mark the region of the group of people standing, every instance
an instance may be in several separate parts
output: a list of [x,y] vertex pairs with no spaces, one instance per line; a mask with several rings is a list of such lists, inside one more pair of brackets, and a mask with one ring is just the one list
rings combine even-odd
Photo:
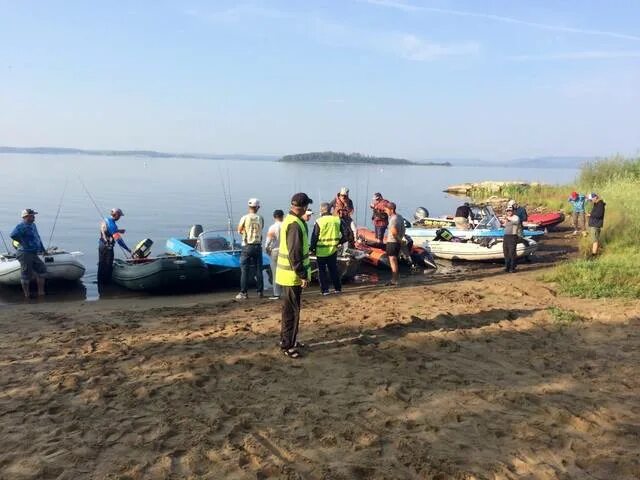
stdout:
[[[605,208],[606,204],[598,194],[594,192],[587,195],[574,191],[569,196],[568,201],[572,210],[572,222],[574,229],[573,235],[577,235],[581,230],[586,237],[586,230],[588,225],[591,236],[592,247],[591,252],[591,256],[597,256],[600,248],[601,232],[604,224]],[[592,202],[592,208],[588,215],[588,223],[586,220],[587,215],[586,210],[586,206],[587,202]]]

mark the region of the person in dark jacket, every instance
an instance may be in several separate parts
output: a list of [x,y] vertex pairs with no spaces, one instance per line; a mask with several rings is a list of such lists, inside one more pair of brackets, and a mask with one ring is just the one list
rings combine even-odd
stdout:
[[472,211],[468,202],[466,202],[457,208],[454,217],[455,227],[461,229],[466,230],[470,229],[470,220],[472,217]]
[[302,346],[297,340],[300,316],[302,290],[308,286],[311,278],[309,251],[308,228],[302,218],[312,201],[305,193],[300,192],[292,196],[289,214],[285,218],[281,227],[278,260],[275,280],[282,288],[283,301],[281,319],[281,337],[280,346],[284,354],[292,358],[298,358],[302,355],[298,348]]
[[592,239],[592,255],[595,256],[598,254],[601,234],[604,222],[605,210],[606,203],[595,192],[588,195],[588,200],[592,202],[593,206],[589,216],[589,221],[588,223]]
[[518,233],[521,227],[521,222],[519,216],[515,214],[514,210],[512,206],[508,206],[506,210],[506,215],[504,227],[503,244],[503,251],[505,262],[505,272],[514,273],[517,265],[517,245],[519,237]]

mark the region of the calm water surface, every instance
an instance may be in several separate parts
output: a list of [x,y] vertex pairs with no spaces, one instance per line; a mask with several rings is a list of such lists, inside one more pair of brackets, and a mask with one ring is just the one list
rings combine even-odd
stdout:
[[[313,199],[316,212],[321,201],[330,201],[341,186],[349,186],[355,205],[358,224],[371,224],[367,206],[373,192],[379,191],[397,203],[400,214],[410,217],[417,206],[424,206],[434,215],[451,214],[461,200],[441,192],[448,185],[471,181],[494,180],[519,180],[552,183],[569,183],[577,176],[576,169],[544,169],[528,168],[332,165],[296,165],[261,161],[177,159],[147,159],[135,157],[111,157],[51,155],[0,155],[2,190],[0,205],[0,229],[5,237],[20,220],[20,210],[32,207],[39,212],[37,224],[44,242],[47,246],[65,182],[67,187],[51,244],[67,250],[81,250],[87,271],[82,285],[71,298],[98,299],[96,284],[98,226],[101,218],[82,186],[83,181],[104,215],[113,207],[121,207],[126,215],[117,223],[127,230],[125,239],[130,247],[147,236],[154,240],[153,253],[163,253],[166,239],[175,236],[184,236],[192,224],[203,224],[205,229],[226,228],[228,217],[223,188],[230,190],[234,226],[245,211],[248,198],[259,197],[266,223],[270,225],[271,213],[276,207],[285,210],[292,193],[305,190]],[[0,303],[20,299],[0,286]]]

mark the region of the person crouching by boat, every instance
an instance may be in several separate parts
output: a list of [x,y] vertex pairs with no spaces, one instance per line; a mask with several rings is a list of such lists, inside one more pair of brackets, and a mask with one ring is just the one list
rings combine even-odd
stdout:
[[593,206],[589,215],[589,227],[592,239],[592,257],[598,256],[601,233],[603,227],[606,203],[595,193],[590,193],[587,199],[592,202]]
[[310,253],[315,253],[317,261],[319,282],[322,295],[329,295],[329,282],[327,278],[327,269],[334,288],[334,293],[341,293],[342,290],[341,281],[337,266],[338,246],[347,241],[348,235],[343,223],[338,217],[331,215],[331,211],[329,203],[320,203],[320,217],[315,222],[310,242]]
[[516,215],[512,206],[508,206],[506,210],[506,215],[504,227],[503,244],[503,251],[505,262],[505,272],[514,273],[517,265],[517,244],[520,237],[519,232],[521,225],[520,218]]
[[369,205],[373,212],[372,217],[376,237],[380,243],[383,243],[386,230],[387,230],[389,221],[388,216],[385,210],[385,205],[389,202],[385,199],[384,199],[381,193],[377,192],[373,195],[372,203]]
[[270,256],[270,260],[272,276],[273,295],[268,299],[273,300],[278,300],[281,295],[281,288],[274,279],[276,279],[277,261],[279,250],[279,240],[280,230],[284,216],[284,212],[279,209],[273,211],[274,222],[268,229],[266,237],[265,251]]
[[398,285],[399,275],[399,257],[402,246],[402,241],[405,236],[405,229],[404,220],[402,216],[396,213],[396,204],[392,202],[388,202],[385,209],[389,219],[389,230],[387,236],[386,247],[386,251],[392,271],[392,280],[386,284],[389,285],[394,286]]
[[459,229],[466,230],[470,230],[470,218],[472,218],[472,211],[468,202],[466,202],[457,208],[454,217],[455,227]]
[[262,299],[263,293],[262,250],[262,233],[264,226],[264,219],[257,213],[260,207],[260,201],[256,198],[251,198],[248,202],[248,213],[241,218],[237,230],[242,237],[242,250],[240,258],[241,282],[241,291],[235,296],[236,300],[243,300],[248,298],[248,284],[252,266],[255,268],[255,272],[256,288],[258,297]]
[[119,229],[116,223],[124,214],[120,208],[112,208],[109,217],[105,217],[100,226],[99,252],[98,263],[98,283],[109,283],[112,277],[114,254],[114,247],[116,243],[131,255],[131,251],[122,238],[122,235],[125,234],[125,229]]
[[[577,235],[580,230],[586,231],[586,218],[585,207],[586,199],[585,195],[574,191],[571,194],[568,199],[568,201],[571,206],[572,210],[572,221],[574,228],[573,234]],[[580,224],[583,224],[581,229]]]
[[17,244],[17,258],[21,267],[21,285],[25,298],[30,298],[30,281],[35,276],[37,282],[38,292],[38,296],[45,296],[45,277],[47,270],[45,265],[38,255],[45,253],[45,248],[42,242],[35,224],[35,216],[38,213],[32,209],[26,209],[21,212],[22,220],[13,230],[10,235],[11,239]]
[[357,235],[357,229],[353,219],[354,209],[353,202],[349,197],[349,189],[346,187],[342,187],[334,199],[330,203],[333,215],[339,217],[344,224],[349,228],[350,232],[348,242],[350,247],[355,247],[355,239]]
[[302,289],[307,287],[311,278],[311,272],[309,254],[309,237],[307,225],[301,218],[312,201],[305,193],[300,192],[292,196],[289,214],[285,218],[281,227],[276,282],[282,286],[281,338],[280,345],[283,353],[292,358],[298,358],[302,355],[298,348],[302,346],[297,340],[299,328]]

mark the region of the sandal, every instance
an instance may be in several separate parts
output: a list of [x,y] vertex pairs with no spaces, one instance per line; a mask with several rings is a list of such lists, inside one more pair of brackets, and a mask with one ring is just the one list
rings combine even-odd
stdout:
[[295,348],[291,348],[289,349],[284,349],[282,350],[283,354],[291,358],[297,359],[302,357],[301,353]]

